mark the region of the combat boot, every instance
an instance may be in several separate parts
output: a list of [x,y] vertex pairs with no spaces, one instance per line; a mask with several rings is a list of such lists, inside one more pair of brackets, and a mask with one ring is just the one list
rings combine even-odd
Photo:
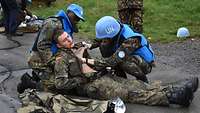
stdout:
[[199,80],[198,77],[192,77],[188,78],[185,79],[181,80],[180,80],[171,84],[175,85],[174,86],[178,85],[182,85],[187,87],[193,90],[192,91],[192,92],[196,92],[198,88],[199,84]]
[[37,82],[40,82],[41,80],[39,76],[39,72],[32,71],[32,79]]
[[28,73],[24,73],[26,74],[23,74],[21,78],[21,82],[17,85],[17,89],[18,93],[22,93],[26,90],[25,89],[31,88],[32,89],[36,89],[37,87],[37,82],[32,80],[32,78]]
[[177,87],[173,86],[172,87],[168,87],[166,93],[167,99],[168,97],[169,104],[175,104],[180,105],[186,107],[188,107],[192,101],[193,97],[193,93],[192,89],[185,86],[181,86]]

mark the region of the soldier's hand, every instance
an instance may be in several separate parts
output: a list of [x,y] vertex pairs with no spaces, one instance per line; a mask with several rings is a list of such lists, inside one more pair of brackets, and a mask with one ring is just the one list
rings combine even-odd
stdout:
[[80,59],[84,57],[83,56],[84,51],[88,48],[86,47],[82,47],[80,48],[73,53]]
[[84,40],[82,43],[84,46],[85,47],[89,49],[92,47],[92,44],[86,43]]

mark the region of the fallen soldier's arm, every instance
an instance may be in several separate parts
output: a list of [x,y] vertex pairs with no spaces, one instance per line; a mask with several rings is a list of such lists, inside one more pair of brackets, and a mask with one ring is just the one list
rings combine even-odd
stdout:
[[82,86],[80,85],[88,82],[86,82],[87,80],[82,77],[78,77],[70,78],[66,77],[66,75],[64,76],[59,76],[55,78],[55,85],[57,89],[61,89],[68,90]]
[[122,59],[118,57],[118,52],[120,51],[116,51],[111,57],[98,59],[98,58],[95,59],[81,58],[81,60],[89,65],[95,66],[94,67],[94,69],[97,70],[108,67],[113,67],[122,62]]

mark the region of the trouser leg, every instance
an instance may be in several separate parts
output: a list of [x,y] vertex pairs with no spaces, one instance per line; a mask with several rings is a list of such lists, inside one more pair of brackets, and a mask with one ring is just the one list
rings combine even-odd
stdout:
[[9,10],[5,2],[3,1],[5,0],[1,0],[1,2],[3,10],[3,17],[4,15],[3,20],[3,24],[5,28],[5,32],[8,33],[9,29]]
[[9,13],[7,12],[4,13],[5,20],[4,21],[5,33],[8,34],[9,32]]
[[138,32],[142,33],[143,29],[142,30],[143,18],[143,0],[118,0],[117,4],[118,6],[118,11],[119,17],[121,22],[124,23],[128,24],[134,27],[135,31]]
[[137,80],[129,80],[121,78],[115,77],[111,77],[105,76],[101,78],[96,80],[93,82],[87,85],[86,85],[84,89],[88,96],[89,97],[97,99],[111,99],[115,97],[120,97],[123,101],[133,103],[151,105],[169,105],[168,100],[165,93],[159,90],[149,89],[147,89],[148,87],[149,86],[144,84],[144,83]]
[[17,18],[18,10],[14,9],[10,11],[9,16],[9,33],[11,34],[15,34],[16,30],[18,26],[17,22]]
[[147,63],[139,56],[137,55],[133,55],[135,56],[129,56],[129,58],[122,63],[121,66],[122,69],[129,74],[135,77],[136,77],[137,80],[140,80],[144,82],[148,83],[148,79],[146,75],[147,74],[151,72],[151,68],[153,68]]

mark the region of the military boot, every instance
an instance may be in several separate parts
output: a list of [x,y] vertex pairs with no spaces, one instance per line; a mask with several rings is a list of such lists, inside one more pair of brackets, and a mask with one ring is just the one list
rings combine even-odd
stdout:
[[198,88],[199,84],[199,80],[198,77],[192,77],[188,78],[185,79],[181,80],[180,80],[171,84],[176,85],[183,85],[193,90],[192,91],[192,92],[196,92]]
[[23,74],[21,78],[21,82],[17,85],[17,89],[18,93],[22,93],[26,90],[25,89],[31,88],[32,89],[36,89],[38,84],[37,83],[36,81],[32,80],[32,78],[28,73],[24,73],[26,74]]
[[38,72],[32,71],[32,79],[37,82],[41,81],[40,76],[39,78],[39,73],[41,72]]
[[166,95],[169,101],[169,104],[175,104],[180,105],[186,107],[188,107],[192,101],[193,97],[193,93],[192,89],[187,87],[184,85],[183,86],[175,87],[177,86],[168,87],[166,91]]

